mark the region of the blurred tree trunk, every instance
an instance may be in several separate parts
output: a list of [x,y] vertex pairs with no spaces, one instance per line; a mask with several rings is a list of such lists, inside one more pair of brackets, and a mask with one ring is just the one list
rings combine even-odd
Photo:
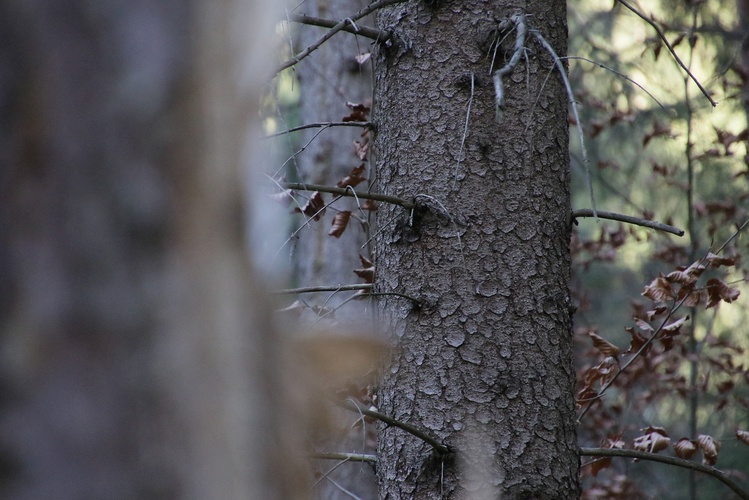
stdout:
[[[545,81],[555,61],[529,32],[519,66],[504,80],[507,103],[501,123],[495,121],[495,93],[489,67],[498,21],[518,13],[511,3],[480,0],[455,2],[409,2],[381,10],[378,27],[394,31],[392,42],[375,54],[375,144],[380,191],[407,199],[416,195],[423,208],[410,213],[397,206],[383,206],[378,213],[378,227],[376,292],[401,292],[424,302],[420,309],[400,298],[388,297],[382,301],[383,314],[398,342],[397,355],[380,386],[380,411],[428,430],[455,451],[442,458],[424,442],[394,427],[382,427],[378,442],[378,471],[381,498],[571,499],[579,496],[569,285],[570,206],[567,101],[562,80],[557,70]],[[565,55],[567,39],[565,2],[534,1],[524,4],[528,22],[547,39],[561,57]],[[512,55],[517,29],[498,48],[494,70],[506,64]],[[464,130],[469,101],[472,109],[465,137]]]
[[234,499],[291,497],[275,458],[274,353],[264,306],[253,287],[244,244],[241,163],[248,122],[255,107],[257,82],[240,89],[246,66],[261,61],[246,52],[267,29],[258,3],[169,1],[93,2],[74,0],[10,0],[0,4],[0,190],[0,349],[2,377],[0,416],[0,493],[3,498],[26,499],[209,498]]
[[[371,40],[340,32],[294,68],[300,91],[299,115],[301,123],[326,122],[339,122],[351,112],[346,103],[371,103],[372,89],[371,62],[360,64],[356,57],[371,50]],[[355,217],[367,218],[367,212],[360,212],[354,198],[345,198],[336,203],[337,208],[351,211],[353,215],[345,232],[338,239],[327,234],[334,214],[330,209],[320,224],[311,224],[304,228],[294,246],[295,276],[301,286],[351,284],[361,282],[352,270],[362,267],[357,255],[369,256],[367,248],[361,249],[368,237]],[[362,128],[330,128],[320,133],[320,129],[310,129],[301,134],[299,147],[312,141],[304,152],[295,158],[296,175],[304,182],[333,186],[363,162],[356,155],[353,141],[363,142]],[[338,467],[316,487],[319,497],[328,500],[352,498],[338,486],[364,498],[373,498],[376,494],[376,481],[373,470],[368,466],[352,462]],[[324,449],[373,454],[374,427],[364,434],[360,427],[351,427],[358,415],[338,409],[337,434],[328,441],[320,444]],[[359,10],[370,2],[363,0],[315,0],[304,3],[300,12],[313,17],[338,20]],[[362,323],[370,310],[364,301],[349,301],[335,312],[335,318],[348,323],[351,329],[355,323]],[[295,51],[303,50],[325,33],[325,29],[312,26],[300,26],[297,34]],[[334,308],[340,305],[355,292],[332,294],[328,292],[303,297],[312,303]],[[337,464],[323,460],[317,464],[318,470],[325,472]],[[370,27],[374,20],[367,17],[356,23]],[[368,165],[363,177],[371,178]],[[326,202],[332,195],[325,195]]]

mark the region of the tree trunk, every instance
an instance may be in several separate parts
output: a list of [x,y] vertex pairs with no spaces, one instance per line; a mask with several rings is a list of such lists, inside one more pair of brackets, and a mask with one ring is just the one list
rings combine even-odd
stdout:
[[0,414],[0,497],[17,499],[246,498],[289,498],[288,485],[273,458],[277,448],[273,367],[277,366],[265,308],[252,284],[243,235],[241,163],[249,118],[253,116],[259,82],[253,78],[249,88],[238,89],[243,64],[259,65],[257,54],[245,60],[255,36],[264,37],[263,15],[257,3],[168,1],[96,2],[73,0],[10,0],[0,5],[0,109],[0,157],[2,194],[0,198],[0,345],[3,387]]
[[[520,63],[504,80],[506,107],[500,124],[495,120],[495,93],[490,66],[498,21],[520,13],[507,2],[478,1],[410,2],[389,7],[379,15],[379,28],[393,31],[394,39],[376,53],[374,121],[377,135],[375,145],[380,191],[404,198],[417,197],[420,207],[410,213],[397,206],[383,207],[378,213],[376,292],[401,292],[422,301],[420,309],[398,297],[381,301],[384,320],[397,339],[398,351],[380,386],[380,411],[422,428],[449,445],[453,452],[443,457],[417,438],[392,426],[380,429],[377,466],[382,498],[438,498],[567,499],[579,497],[569,285],[570,209],[567,104],[562,78],[556,71],[546,80],[555,61],[529,31]],[[538,30],[562,57],[566,54],[566,3],[535,1],[527,3],[528,28]],[[497,50],[494,71],[508,63],[514,51],[515,28]],[[464,134],[468,106],[471,118]]]
[[[300,82],[299,114],[301,123],[338,122],[351,112],[346,103],[371,103],[372,89],[371,62],[359,63],[356,56],[369,52],[372,40],[341,32],[327,41],[309,57],[296,66],[295,72]],[[320,222],[310,224],[301,231],[294,247],[295,277],[301,286],[350,284],[360,282],[353,270],[360,267],[359,254],[369,257],[368,249],[363,247],[368,237],[362,226],[354,217],[368,219],[368,213],[359,211],[355,198],[344,198],[336,203],[335,208],[352,211],[353,216],[345,232],[337,239],[328,234],[335,211],[329,210]],[[301,181],[315,184],[334,185],[350,173],[353,168],[366,163],[357,157],[353,141],[364,142],[361,128],[344,127],[326,130],[310,129],[301,134],[301,145],[310,144],[303,153],[297,156],[293,164]],[[329,500],[352,498],[341,487],[363,498],[376,497],[376,481],[372,468],[352,462],[337,467],[315,487],[320,497]],[[375,426],[369,425],[365,435],[360,427],[351,427],[359,416],[344,410],[337,410],[337,433],[319,446],[323,449],[362,453],[374,453]],[[303,14],[337,21],[365,7],[368,2],[364,0],[316,0],[305,2]],[[335,312],[335,318],[348,323],[359,323],[372,313],[366,301],[348,301]],[[355,292],[306,294],[304,299],[312,303],[333,308],[340,306]],[[295,51],[303,50],[325,33],[325,28],[300,26]],[[321,460],[317,465],[319,471],[326,472],[336,464]],[[367,27],[374,21],[369,17],[356,22]],[[370,178],[368,166],[362,176]],[[332,195],[324,195],[327,202]]]

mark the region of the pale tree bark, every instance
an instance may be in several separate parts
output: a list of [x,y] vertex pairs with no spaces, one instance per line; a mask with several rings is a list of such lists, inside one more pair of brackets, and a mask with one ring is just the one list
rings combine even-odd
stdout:
[[[379,16],[379,28],[394,31],[392,43],[376,53],[374,123],[377,135],[375,145],[380,191],[405,198],[416,197],[423,207],[410,213],[394,205],[378,211],[377,273],[375,288],[378,292],[398,291],[423,301],[421,309],[397,297],[382,301],[382,314],[397,340],[396,354],[380,385],[380,412],[427,430],[453,450],[443,457],[417,438],[392,426],[380,429],[377,466],[382,498],[434,498],[571,499],[579,496],[569,289],[570,259],[568,248],[570,216],[567,99],[559,72],[551,72],[555,61],[529,31],[518,67],[504,79],[506,106],[501,123],[495,121],[495,92],[489,70],[498,21],[525,13],[529,29],[537,29],[562,57],[566,51],[566,2],[528,1],[522,11],[509,2],[467,0],[453,2],[409,2],[387,8]],[[510,62],[518,28],[513,29],[498,49],[494,70]],[[464,136],[468,104],[471,117]]]
[[[339,33],[327,41],[309,57],[300,62],[294,69],[299,82],[300,101],[298,110],[301,123],[339,122],[351,112],[346,103],[371,103],[372,93],[371,61],[358,62],[356,58],[371,51],[372,40],[348,33]],[[355,217],[368,221],[369,212],[359,211],[355,198],[345,198],[335,203],[335,208],[352,212],[353,216],[346,231],[337,239],[328,234],[335,211],[329,208],[323,220],[308,225],[300,233],[293,246],[295,278],[300,286],[352,284],[362,282],[352,271],[362,266],[358,256],[371,257],[366,247],[367,233]],[[346,128],[310,129],[301,134],[298,147],[309,144],[303,153],[297,156],[292,164],[300,181],[334,186],[356,167],[367,162],[359,159],[355,152],[354,141],[365,142],[362,128]],[[327,460],[315,464],[320,472],[336,469],[318,483],[314,493],[324,499],[350,499],[349,492],[363,498],[373,498],[376,494],[376,481],[372,467],[353,462],[341,465]],[[353,424],[359,416],[339,409],[336,423],[330,427],[335,433],[319,445],[322,449],[362,453],[374,453],[374,427],[370,424],[363,430]],[[308,0],[296,12],[312,17],[337,21],[358,11],[370,2],[363,0]],[[372,313],[367,301],[356,300],[347,302],[335,311],[335,319],[344,323],[342,334],[356,335],[364,331],[361,326]],[[325,33],[326,28],[304,25],[296,27],[295,52],[303,50]],[[304,300],[336,309],[356,292],[326,293],[305,294]],[[357,21],[359,26],[371,26],[375,20],[369,16]],[[362,176],[371,180],[368,164]],[[365,190],[366,183],[356,187]],[[326,194],[325,199],[329,201],[332,195]],[[301,225],[301,218],[294,220]]]
[[286,480],[279,466],[274,368],[278,364],[265,307],[252,281],[244,242],[241,165],[248,120],[254,115],[261,59],[248,52],[269,27],[259,3],[170,1],[92,2],[73,0],[10,0],[0,5],[0,132],[1,189],[0,204],[0,347],[3,385],[0,412],[0,497],[17,499],[246,498],[291,498],[294,482]]

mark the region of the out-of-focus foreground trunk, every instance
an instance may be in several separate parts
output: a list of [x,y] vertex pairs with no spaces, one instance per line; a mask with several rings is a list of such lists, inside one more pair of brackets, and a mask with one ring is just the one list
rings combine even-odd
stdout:
[[8,0],[0,5],[0,381],[0,497],[21,499],[212,498],[290,498],[274,456],[273,404],[275,355],[251,272],[245,248],[241,167],[249,119],[253,117],[260,77],[265,76],[250,48],[272,25],[256,1],[89,2],[81,0]]

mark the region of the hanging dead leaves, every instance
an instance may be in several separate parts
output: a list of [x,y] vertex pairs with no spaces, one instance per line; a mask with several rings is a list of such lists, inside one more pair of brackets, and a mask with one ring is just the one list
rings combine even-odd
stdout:
[[697,287],[697,282],[707,268],[719,268],[723,266],[734,266],[737,260],[732,257],[720,257],[710,252],[706,257],[685,268],[680,266],[674,271],[664,276],[662,273],[646,286],[642,295],[656,302],[667,302],[673,300],[687,307],[704,306],[708,309],[716,306],[722,301],[730,303],[737,299],[740,293],[736,288],[732,288],[718,278],[709,278],[704,287]]
[[306,216],[311,218],[316,221],[324,214],[326,205],[320,192],[315,191],[307,201],[304,206],[295,208],[293,212],[302,213]]

